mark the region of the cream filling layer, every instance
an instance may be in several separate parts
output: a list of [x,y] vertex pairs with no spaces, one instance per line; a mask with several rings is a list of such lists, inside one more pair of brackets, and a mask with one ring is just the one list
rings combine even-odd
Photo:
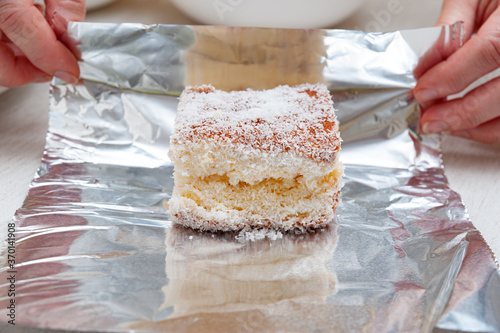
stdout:
[[232,145],[221,146],[220,143],[203,142],[198,144],[192,143],[183,145],[171,144],[169,155],[175,166],[176,173],[181,174],[185,177],[204,178],[215,175],[227,177],[228,184],[235,186],[240,182],[255,185],[267,179],[273,179],[294,180],[298,175],[302,178],[301,182],[311,191],[318,186],[318,180],[336,170],[336,177],[340,178],[343,171],[339,159],[331,163],[321,163],[293,152],[278,152],[239,147]]
[[[179,172],[173,173],[176,186],[169,204],[171,213],[188,209],[195,212],[206,220],[222,221],[229,224],[238,223],[243,220],[256,220],[281,222],[286,220],[317,219],[333,218],[334,211],[341,185],[342,167],[341,163],[337,163],[337,168],[328,174],[308,181],[302,176],[297,176],[293,178],[269,178],[253,185],[245,182],[239,182],[235,185],[230,185],[228,176],[214,175],[202,178],[186,176]],[[315,186],[311,187],[312,182]]]

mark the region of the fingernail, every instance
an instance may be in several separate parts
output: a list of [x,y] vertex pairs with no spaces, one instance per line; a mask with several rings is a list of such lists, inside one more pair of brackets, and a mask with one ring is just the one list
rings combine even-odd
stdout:
[[40,83],[49,82],[52,78],[52,77],[48,75],[44,75],[34,79],[33,82],[36,83]]
[[420,102],[428,102],[434,100],[436,100],[438,97],[438,92],[433,89],[422,89],[424,90],[420,90],[415,93],[415,98]]
[[450,129],[448,124],[442,121],[430,121],[423,124],[422,129],[423,132],[428,134],[433,133],[439,133],[448,131]]
[[70,84],[74,84],[78,83],[78,78],[67,72],[56,72],[54,76],[60,79],[65,82]]
[[471,137],[469,132],[465,130],[457,130],[459,131],[454,131],[450,133],[451,135],[460,137],[468,139]]

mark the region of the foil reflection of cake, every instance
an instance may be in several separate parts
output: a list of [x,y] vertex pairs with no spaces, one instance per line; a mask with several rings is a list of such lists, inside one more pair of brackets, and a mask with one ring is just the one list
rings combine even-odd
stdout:
[[186,67],[186,85],[193,85],[210,84],[221,90],[243,90],[249,88],[260,90],[273,88],[279,85],[287,84],[291,86],[306,83],[320,83],[324,82],[322,71],[325,64],[326,50],[323,39],[326,32],[319,30],[269,29],[261,28],[193,26],[196,39],[195,43],[184,55],[184,60]]
[[304,303],[323,304],[327,297],[335,293],[336,277],[328,268],[327,264],[335,249],[337,238],[335,225],[330,225],[313,233],[297,234],[287,233],[281,238],[273,240],[267,238],[255,241],[236,239],[237,233],[204,233],[179,226],[174,226],[167,240],[166,270],[169,283],[163,289],[165,296],[164,308],[173,307],[173,312],[169,319],[203,313],[221,313],[232,311],[260,310],[291,299],[296,303]]

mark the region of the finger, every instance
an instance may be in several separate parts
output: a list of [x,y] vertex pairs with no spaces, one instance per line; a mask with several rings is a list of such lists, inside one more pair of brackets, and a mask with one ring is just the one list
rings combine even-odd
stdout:
[[31,63],[41,70],[50,75],[56,76],[67,82],[76,83],[79,75],[79,68],[75,57],[62,43],[58,41],[54,33],[41,13],[32,5],[32,1],[24,0],[4,0],[0,2],[0,29],[24,53]]
[[3,66],[0,66],[0,86],[8,87],[11,88],[27,84],[33,82],[46,82],[50,81],[51,77],[31,64],[31,63],[25,56],[16,56],[14,51],[5,42],[0,42],[0,62]]
[[34,0],[34,5],[41,13],[45,14],[45,1],[40,1]]
[[10,48],[14,54],[14,56],[24,56],[23,52],[14,44],[9,40],[6,37],[6,41],[5,39],[4,44]]
[[[477,2],[476,0],[444,0],[442,6],[440,15],[435,25],[438,26],[446,26],[461,22],[463,30],[458,33],[462,38],[461,42],[465,43],[470,37],[475,28],[475,22]],[[437,42],[420,60],[414,71],[414,75],[416,79],[420,79],[421,76],[431,68],[437,64],[445,60],[462,45],[460,45],[454,49],[447,51],[445,48],[445,41],[450,38],[450,37],[443,28],[443,30]],[[452,31],[451,37],[456,37],[458,31]]]
[[495,144],[500,143],[500,117],[490,121],[472,129],[458,131],[454,131],[449,134],[461,137],[488,144]]
[[[438,26],[453,26],[450,32],[448,29],[443,28],[441,34],[436,43],[420,60],[414,71],[415,78],[418,79],[431,68],[437,64],[445,60],[469,39],[475,26],[476,8],[478,0],[445,0],[443,3],[441,13],[435,25]],[[455,23],[460,22],[460,24]]]
[[81,49],[79,48],[80,42],[71,37],[68,33],[68,21],[57,12],[56,11],[52,17],[51,26],[57,37],[59,41],[61,41],[75,56],[78,60],[82,60]]
[[48,19],[52,19],[55,13],[57,13],[67,20],[80,22],[84,20],[86,12],[85,0],[46,0],[46,14]]
[[462,98],[435,104],[423,113],[421,120],[421,125],[423,133],[434,133],[450,131],[469,130],[500,116],[500,101],[497,97],[500,87],[500,78],[497,78],[473,90]]
[[427,102],[431,100],[442,98],[459,92],[484,75],[494,70],[500,66],[500,32],[497,28],[500,24],[500,9],[497,9],[478,32],[477,36],[472,38],[460,49],[453,54],[446,60],[438,64],[423,75],[419,80],[414,90],[414,94],[416,99],[421,102]]
[[437,26],[450,25],[455,23],[459,21],[464,22],[465,34],[465,40],[468,40],[473,33],[475,33],[476,27],[476,17],[479,0],[444,0],[443,3],[440,15],[436,23]]
[[68,21],[82,21],[85,19],[86,9],[85,0],[46,0],[46,4],[47,8],[46,13],[47,17],[50,18],[51,26],[55,33],[59,41],[61,41],[75,56],[79,60],[81,60],[81,52],[76,42],[67,34]]
[[464,42],[463,33],[463,22],[458,22],[450,26],[443,26],[439,37],[433,46],[420,58],[418,63],[413,72],[414,76],[417,80],[431,68],[437,64],[445,60],[462,46]]

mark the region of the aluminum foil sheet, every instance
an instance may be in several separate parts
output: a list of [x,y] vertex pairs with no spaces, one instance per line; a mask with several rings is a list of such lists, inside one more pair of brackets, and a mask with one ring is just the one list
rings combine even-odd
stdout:
[[[51,88],[50,124],[44,156],[23,207],[16,212],[16,266],[2,266],[3,275],[14,269],[16,281],[16,324],[58,329],[125,332],[430,332],[437,328],[475,332],[500,332],[500,275],[489,249],[467,215],[459,195],[449,188],[440,156],[440,137],[421,137],[418,131],[419,107],[411,96],[415,66],[432,66],[438,54],[450,54],[461,45],[461,25],[386,33],[368,33],[338,30],[294,30],[162,25],[69,23],[68,38],[81,53],[82,82],[71,86],[55,80]],[[330,89],[337,109],[343,138],[342,159],[345,166],[345,183],[337,219],[326,228],[303,234],[275,232],[205,233],[171,225],[165,205],[173,188],[172,166],[167,156],[178,96],[188,84],[210,83],[222,89],[266,88],[280,84],[295,84],[304,82],[324,82]],[[0,307],[9,305],[8,284],[2,280]]]

